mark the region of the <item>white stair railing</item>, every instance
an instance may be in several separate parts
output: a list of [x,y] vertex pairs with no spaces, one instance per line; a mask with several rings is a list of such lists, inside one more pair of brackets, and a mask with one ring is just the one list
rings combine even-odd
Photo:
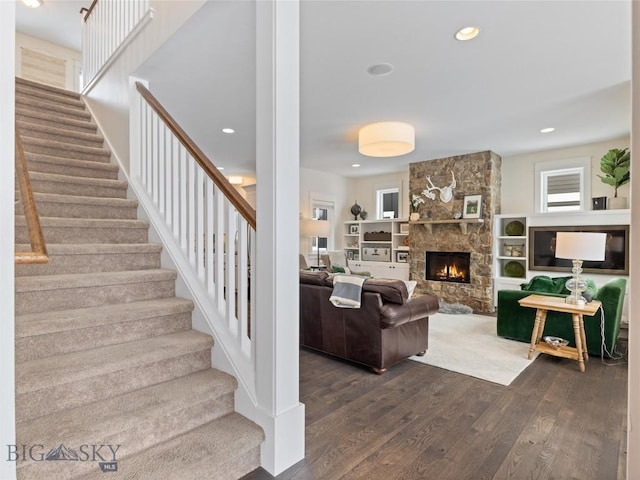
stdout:
[[130,122],[131,139],[130,176],[135,189],[147,197],[140,202],[154,206],[152,210],[147,212],[156,226],[159,221],[163,229],[159,233],[196,301],[204,312],[216,338],[216,344],[223,348],[235,371],[235,375],[255,402],[254,343],[251,334],[251,321],[256,317],[250,309],[251,290],[255,290],[255,285],[251,285],[251,269],[255,264],[255,211],[208,159],[149,91],[139,81],[135,85]]
[[153,11],[151,7],[151,0],[94,0],[89,9],[81,9],[82,21],[83,90],[87,90],[96,81],[109,65],[153,16]]

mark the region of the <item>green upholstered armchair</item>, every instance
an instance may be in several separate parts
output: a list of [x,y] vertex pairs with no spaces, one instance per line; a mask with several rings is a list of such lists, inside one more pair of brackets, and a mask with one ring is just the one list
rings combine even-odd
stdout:
[[[567,296],[560,294],[536,291],[499,290],[498,294],[497,317],[497,335],[503,337],[530,343],[536,311],[535,309],[520,306],[518,300],[532,294],[537,294],[553,296]],[[611,280],[599,288],[595,294],[593,299],[601,301],[604,312],[604,326],[605,346],[611,354],[618,338],[626,288],[626,279],[619,278]],[[557,336],[569,340],[571,346],[575,346],[571,315],[567,313],[549,311],[543,335]],[[599,356],[601,352],[601,316],[598,312],[594,317],[584,316],[584,323],[587,342],[587,349],[589,354]]]

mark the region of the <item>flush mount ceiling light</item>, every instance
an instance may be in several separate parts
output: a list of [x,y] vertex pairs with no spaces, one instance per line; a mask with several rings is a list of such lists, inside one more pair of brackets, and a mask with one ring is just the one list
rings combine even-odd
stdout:
[[231,128],[224,128],[223,127],[222,132],[226,134],[231,134],[235,133],[235,130]]
[[549,133],[554,131],[556,129],[552,127],[547,127],[549,128],[544,128],[540,130],[540,133]]
[[243,177],[239,176],[230,176],[228,177],[229,183],[231,183],[233,185],[241,185],[243,182]]
[[359,168],[360,166],[361,165],[356,163],[351,165],[353,166],[351,167],[355,168]]
[[479,28],[474,26],[470,26],[462,28],[456,32],[455,37],[458,40],[463,41],[467,41],[472,39],[476,37],[479,33]]
[[22,1],[27,7],[32,8],[37,8],[43,4],[43,1],[41,0],[22,0]]
[[393,69],[393,65],[386,63],[382,63],[380,64],[375,64],[368,67],[367,71],[370,75],[375,76],[382,76],[391,73]]
[[415,130],[413,126],[409,124],[401,122],[378,122],[380,123],[369,124],[359,130],[359,152],[364,155],[375,157],[391,157],[403,155],[412,152],[415,148]]

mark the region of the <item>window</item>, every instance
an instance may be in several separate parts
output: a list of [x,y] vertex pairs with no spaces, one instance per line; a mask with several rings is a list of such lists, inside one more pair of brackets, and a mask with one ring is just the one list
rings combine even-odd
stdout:
[[320,200],[313,200],[312,207],[311,218],[330,221],[331,231],[328,237],[312,237],[311,242],[311,253],[318,254],[318,248],[320,253],[326,253],[326,252],[334,249],[333,232],[333,228],[334,206],[333,202],[329,202]]
[[390,218],[399,218],[399,188],[391,188],[385,189],[377,190],[377,219]]
[[536,164],[536,212],[555,212],[588,210],[587,201],[590,196],[590,179],[588,175],[590,171],[590,159],[586,158]]

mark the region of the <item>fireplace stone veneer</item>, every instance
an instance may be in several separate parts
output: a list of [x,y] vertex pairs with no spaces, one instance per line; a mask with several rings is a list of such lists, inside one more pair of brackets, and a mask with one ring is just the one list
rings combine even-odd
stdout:
[[[494,312],[492,276],[493,262],[493,215],[500,213],[501,158],[493,152],[486,151],[472,154],[451,157],[410,164],[409,194],[421,195],[426,186],[426,176],[430,177],[434,184],[448,184],[453,170],[457,183],[453,200],[444,204],[437,196],[435,200],[428,199],[420,207],[419,216],[434,220],[454,220],[456,212],[462,212],[465,195],[482,195],[482,223],[470,224],[463,230],[458,223],[432,223],[429,229],[419,223],[410,223],[409,241],[410,279],[417,281],[416,292],[421,293],[431,293],[448,303],[461,303],[471,307],[476,312]],[[469,252],[469,283],[429,280],[425,279],[427,251],[440,252]]]

